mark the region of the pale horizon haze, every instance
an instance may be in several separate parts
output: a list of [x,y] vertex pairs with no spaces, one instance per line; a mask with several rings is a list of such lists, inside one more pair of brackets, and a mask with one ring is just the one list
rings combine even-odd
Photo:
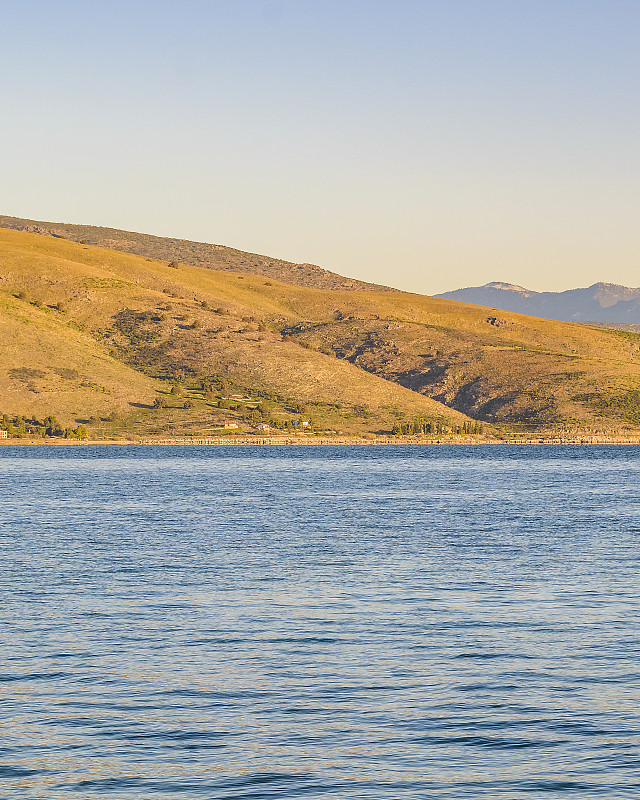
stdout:
[[51,221],[97,225],[221,244],[299,262],[310,262],[349,276],[429,294],[502,280],[540,291],[558,291],[603,281],[637,287],[640,249],[639,54],[640,4],[626,0],[475,0],[367,0],[207,0],[90,3],[28,1],[3,7],[1,168],[2,214]]

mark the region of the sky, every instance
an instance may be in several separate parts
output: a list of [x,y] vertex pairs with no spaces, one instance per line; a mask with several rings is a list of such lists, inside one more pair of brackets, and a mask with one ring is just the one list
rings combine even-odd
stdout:
[[298,262],[315,263],[342,274],[428,294],[504,280],[536,290],[557,291],[604,281],[633,286],[640,285],[640,103],[640,4],[635,0],[144,0],[25,1],[3,4],[0,56],[0,214],[52,221],[91,224],[222,244]]

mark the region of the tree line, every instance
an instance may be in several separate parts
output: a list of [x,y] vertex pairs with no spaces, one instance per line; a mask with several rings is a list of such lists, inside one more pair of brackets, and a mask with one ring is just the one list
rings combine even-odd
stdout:
[[85,426],[81,424],[74,428],[64,425],[53,415],[48,415],[43,420],[22,415],[11,415],[3,414],[0,418],[0,429],[7,431],[8,437],[53,437],[71,439],[88,439],[88,432]]
[[436,421],[420,419],[413,422],[405,423],[397,423],[393,428],[392,435],[396,436],[411,435],[432,435],[455,434],[459,435],[468,434],[480,434],[484,433],[482,424],[477,421],[464,422],[463,425],[446,425],[440,421]]

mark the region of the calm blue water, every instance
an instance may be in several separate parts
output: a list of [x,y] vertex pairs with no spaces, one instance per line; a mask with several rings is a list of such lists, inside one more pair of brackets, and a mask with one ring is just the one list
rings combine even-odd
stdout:
[[640,798],[640,449],[632,447],[298,447],[282,448],[0,447],[1,660],[0,665],[0,794],[1,798],[152,800],[323,798],[346,800],[574,798]]

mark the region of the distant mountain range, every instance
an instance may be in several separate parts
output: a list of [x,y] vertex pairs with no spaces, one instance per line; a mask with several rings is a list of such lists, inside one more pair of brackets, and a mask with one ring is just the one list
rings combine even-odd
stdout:
[[606,323],[640,324],[640,288],[631,288],[609,283],[600,282],[586,288],[573,289],[562,292],[535,292],[510,283],[492,282],[479,287],[464,288],[436,295],[437,297],[485,306],[547,319],[565,321],[584,321]]

